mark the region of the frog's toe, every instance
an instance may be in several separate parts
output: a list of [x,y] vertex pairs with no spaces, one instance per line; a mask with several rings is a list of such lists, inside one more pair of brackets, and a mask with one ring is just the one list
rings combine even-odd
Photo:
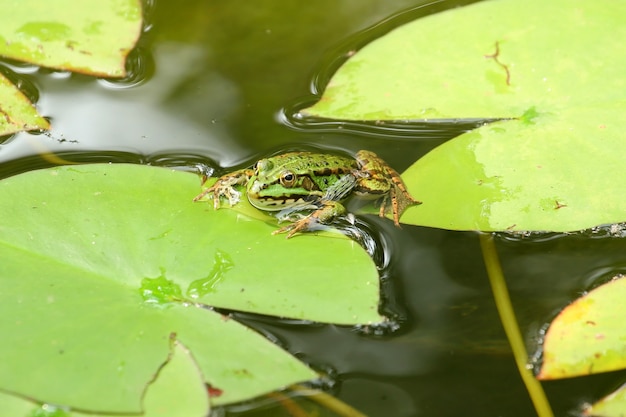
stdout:
[[196,202],[200,200],[210,193],[211,192],[211,188],[203,190],[200,194],[193,198],[193,202]]
[[290,224],[272,232],[273,235],[279,234],[287,232],[286,238],[288,239],[294,236],[296,233],[303,232],[310,230],[312,225],[315,222],[309,217],[308,217],[298,221]]
[[291,225],[287,225],[289,226],[282,227],[274,231],[270,234],[275,235],[287,232],[290,228]]
[[292,237],[297,233],[298,233],[298,230],[294,229],[293,229],[287,233],[286,238],[286,239],[290,239]]
[[237,204],[241,199],[241,193],[231,187],[227,192],[226,195],[228,199],[229,204],[231,207]]
[[280,228],[272,232],[272,235],[275,235],[283,233],[287,233],[286,239],[287,238],[288,239],[294,235],[297,231],[296,229],[295,231],[295,223]]

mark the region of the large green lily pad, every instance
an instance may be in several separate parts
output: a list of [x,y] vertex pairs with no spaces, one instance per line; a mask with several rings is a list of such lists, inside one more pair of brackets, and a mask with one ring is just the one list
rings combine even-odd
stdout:
[[3,334],[11,335],[10,342],[0,346],[0,389],[40,401],[100,412],[128,413],[141,411],[141,395],[157,370],[167,359],[172,338],[188,347],[206,382],[220,392],[211,403],[221,404],[250,398],[286,385],[316,377],[316,373],[256,333],[202,306],[211,306],[307,320],[348,324],[380,322],[378,278],[375,266],[364,250],[348,239],[307,235],[287,239],[270,234],[276,227],[231,210],[214,211],[208,203],[192,203],[192,199],[200,190],[198,178],[191,174],[147,166],[101,164],[65,167],[30,172],[0,181],[0,256],[1,260],[0,325]]
[[44,1],[30,0],[11,1],[3,3],[0,18],[0,55],[10,58],[48,67],[108,77],[121,77],[125,75],[125,58],[135,44],[141,32],[142,11],[140,1],[136,0],[85,0],[81,1],[63,0]]
[[535,230],[571,231],[626,220],[626,187],[616,180],[626,146],[622,133],[626,127],[626,82],[622,74],[626,47],[622,41],[626,34],[623,18],[626,14],[626,3],[607,0],[592,3],[581,0],[528,1],[494,0],[482,2],[423,18],[398,28],[369,44],[348,60],[333,77],[319,102],[301,112],[305,115],[352,120],[392,120],[449,118],[515,118],[482,127],[442,145],[415,163],[402,175],[413,196],[422,201],[422,205],[409,208],[401,221],[405,223],[459,230],[508,231]]
[[623,318],[626,314],[626,306],[623,301],[626,297],[626,279],[619,277],[597,288],[575,301],[564,309],[551,324],[546,334],[543,346],[543,362],[538,375],[538,379],[556,379],[610,371],[626,368],[626,330],[623,323]]
[[9,135],[20,131],[39,130],[48,129],[49,125],[48,121],[39,115],[33,105],[23,93],[0,73],[0,96],[1,100],[0,109],[0,136]]

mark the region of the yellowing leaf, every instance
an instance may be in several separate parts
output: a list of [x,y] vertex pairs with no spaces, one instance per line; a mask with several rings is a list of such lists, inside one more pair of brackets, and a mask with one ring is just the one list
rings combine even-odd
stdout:
[[621,387],[612,393],[598,401],[592,405],[584,409],[583,414],[584,416],[603,417],[624,417],[626,408],[626,385],[622,385]]
[[33,105],[23,93],[0,73],[0,136],[9,135],[20,131],[24,131],[48,129],[49,125],[48,121],[39,115]]
[[543,346],[543,362],[537,378],[546,380],[571,377],[609,371],[626,368],[626,330],[623,319],[626,314],[626,279],[619,277],[597,288],[575,301],[564,309],[551,324],[546,334]]

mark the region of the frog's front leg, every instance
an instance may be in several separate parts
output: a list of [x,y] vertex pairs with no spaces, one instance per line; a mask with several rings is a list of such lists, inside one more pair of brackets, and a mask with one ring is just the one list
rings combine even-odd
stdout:
[[235,185],[246,185],[255,172],[250,169],[243,169],[225,175],[221,177],[210,187],[205,190],[193,199],[194,202],[200,200],[209,194],[213,194],[213,204],[216,211],[220,206],[220,198],[225,196],[228,200],[230,205],[232,206],[238,203],[240,198],[241,193],[234,188]]
[[290,238],[295,234],[299,232],[305,232],[311,230],[317,223],[326,224],[336,217],[346,212],[345,207],[340,203],[336,201],[326,200],[321,201],[322,207],[321,207],[302,219],[281,228],[273,232],[272,234],[278,234],[288,232],[286,238]]

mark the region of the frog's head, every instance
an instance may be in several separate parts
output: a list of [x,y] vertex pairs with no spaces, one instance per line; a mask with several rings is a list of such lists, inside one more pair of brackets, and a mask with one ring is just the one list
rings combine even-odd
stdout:
[[249,200],[252,205],[259,209],[269,211],[278,211],[294,207],[309,206],[313,199],[319,199],[321,192],[317,186],[308,175],[299,175],[295,172],[282,166],[278,166],[272,161],[268,159],[263,159],[258,161],[254,168],[254,175],[250,178],[247,188],[247,195]]

